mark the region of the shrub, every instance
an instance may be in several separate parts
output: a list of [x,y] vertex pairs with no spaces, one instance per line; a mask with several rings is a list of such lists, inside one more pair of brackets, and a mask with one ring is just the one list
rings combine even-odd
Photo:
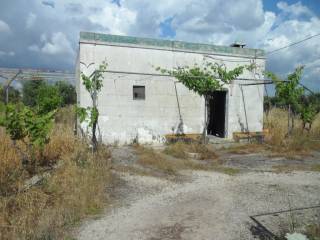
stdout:
[[[11,147],[9,137],[5,135],[4,130],[1,131],[0,160],[0,187],[1,191],[0,198],[0,239],[65,239],[69,227],[74,225],[82,218],[90,214],[96,214],[100,212],[108,201],[108,195],[106,195],[106,186],[111,183],[110,165],[110,152],[103,146],[93,155],[88,147],[74,136],[71,129],[64,126],[56,126],[53,132],[50,136],[52,140],[45,146],[44,155],[47,159],[59,160],[59,165],[55,168],[49,171],[49,174],[38,185],[34,186],[27,190],[23,190],[24,182],[28,179],[28,175],[23,173],[17,152]],[[13,191],[2,187],[9,186],[14,187],[17,191]],[[6,166],[5,170],[1,166]]]
[[50,112],[56,109],[62,105],[62,97],[61,97],[58,89],[56,86],[44,85],[40,87],[39,88],[36,97],[36,101],[37,111],[41,114],[49,113]]
[[[21,161],[23,165],[25,165],[27,170],[31,173],[35,172],[36,162],[36,156],[38,152],[42,156],[43,151],[44,147],[49,141],[49,134],[52,127],[53,122],[54,112],[50,112],[45,114],[39,114],[35,112],[30,108],[25,106],[22,104],[18,104],[14,105],[10,104],[6,106],[6,113],[3,119],[0,121],[0,125],[4,126],[8,135],[9,135],[12,141],[12,146],[18,151],[21,156]],[[24,149],[21,149],[20,144],[24,144]],[[20,141],[17,145],[16,141]]]
[[55,85],[58,90],[60,97],[61,95],[62,101],[62,106],[70,105],[71,104],[75,104],[76,102],[76,91],[74,86],[68,83],[63,81],[60,81],[55,84]]
[[22,99],[23,103],[27,106],[34,107],[37,105],[37,99],[38,93],[40,88],[46,85],[46,84],[43,80],[39,79],[41,80],[36,80],[26,81],[23,83],[22,94]]
[[22,91],[23,96],[22,100],[25,105],[34,108],[36,108],[39,113],[47,113],[64,105],[66,105],[64,101],[68,101],[68,95],[67,91],[68,85],[60,82],[55,85],[48,85],[45,81],[41,80],[32,80],[24,83]]

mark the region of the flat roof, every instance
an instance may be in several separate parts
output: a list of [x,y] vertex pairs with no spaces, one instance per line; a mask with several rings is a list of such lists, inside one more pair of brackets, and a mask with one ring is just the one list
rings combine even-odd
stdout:
[[126,46],[146,48],[160,49],[165,50],[189,52],[198,52],[202,53],[213,54],[250,57],[263,58],[265,57],[265,52],[261,49],[243,48],[224,46],[215,45],[211,44],[195,43],[181,41],[177,41],[161,39],[148,38],[144,38],[129,36],[125,36],[106,34],[97,33],[91,32],[80,32],[80,43],[88,43],[101,44],[122,46]]

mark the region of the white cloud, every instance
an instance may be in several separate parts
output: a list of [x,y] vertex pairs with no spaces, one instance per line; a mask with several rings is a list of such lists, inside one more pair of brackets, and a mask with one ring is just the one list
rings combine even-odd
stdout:
[[[269,51],[297,41],[316,33],[320,28],[319,17],[303,3],[307,1],[290,4],[286,1],[279,2],[277,6],[278,12],[264,11],[264,0],[183,0],[164,0],[160,1],[140,0],[120,0],[121,7],[109,0],[92,0],[88,1],[76,0],[54,0],[54,7],[46,7],[39,1],[24,1],[24,8],[11,8],[17,10],[13,13],[26,21],[21,23],[17,21],[8,22],[11,26],[0,20],[0,32],[8,32],[12,29],[20,35],[7,34],[12,36],[11,41],[8,37],[0,39],[0,44],[3,50],[14,49],[19,57],[26,55],[31,52],[38,52],[37,57],[33,61],[41,65],[44,61],[50,68],[52,63],[56,66],[72,66],[74,62],[74,53],[77,46],[80,30],[126,35],[159,37],[162,30],[160,24],[167,19],[172,19],[171,26],[176,35],[173,39],[200,42],[207,42],[222,45],[228,45],[237,40],[247,43],[247,47],[263,48]],[[315,85],[316,72],[319,76],[319,65],[312,64],[319,58],[320,51],[318,42],[320,38],[315,38],[297,46],[279,52],[268,57],[268,69],[280,74],[286,74],[299,64],[307,64],[305,80]],[[21,46],[21,52],[16,51],[15,46]],[[18,28],[18,24],[23,24]],[[24,55],[22,51],[26,51]]]
[[[319,38],[314,38],[300,44],[286,49],[270,55],[268,58],[270,69],[285,74],[289,72],[293,71],[294,67],[301,65],[307,65],[311,64],[319,58],[320,50]],[[289,20],[285,21],[278,25],[278,26],[268,33],[268,39],[265,40],[263,46],[267,51],[271,51],[301,40],[307,37],[318,33],[316,29],[320,29],[320,19],[313,17],[308,20],[303,21],[293,20]]]
[[34,44],[28,46],[28,50],[32,52],[40,52],[44,54],[51,55],[68,55],[69,57],[74,55],[74,50],[71,43],[67,38],[65,34],[61,32],[57,32],[52,34],[52,36],[50,40],[48,40],[47,36],[45,33],[41,34],[40,38],[41,46]]
[[39,45],[38,47],[36,44],[32,44],[34,45],[30,45],[28,48],[29,51],[38,52],[40,51]]
[[104,4],[104,6],[100,12],[88,15],[88,19],[93,23],[98,24],[109,30],[110,33],[123,35],[127,33],[134,23],[135,25],[136,16],[135,12],[130,10],[125,7],[119,7],[115,4],[107,3],[108,4]]
[[10,28],[9,25],[5,22],[1,20],[0,21],[0,32],[10,32]]
[[287,14],[296,17],[304,15],[308,16],[312,16],[314,15],[312,11],[307,7],[305,6],[300,2],[294,3],[296,4],[289,5],[285,2],[281,1],[277,3],[277,7],[285,14]]
[[35,23],[37,16],[35,14],[31,13],[29,13],[29,14],[26,21],[26,28],[29,29],[33,27]]
[[0,49],[0,57],[7,57],[7,56],[11,57],[15,56],[15,52],[13,51],[5,52],[7,51],[1,51]]
[[65,34],[61,32],[55,32],[57,33],[53,33],[51,40],[49,42],[45,42],[44,46],[41,48],[41,52],[51,55],[64,54],[72,54],[75,52],[74,51],[70,42],[67,38]]

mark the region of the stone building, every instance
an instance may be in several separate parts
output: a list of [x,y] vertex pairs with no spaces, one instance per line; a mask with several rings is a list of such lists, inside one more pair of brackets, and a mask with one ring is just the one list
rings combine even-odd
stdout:
[[[80,38],[76,72],[78,104],[83,107],[91,105],[91,100],[89,96],[81,82],[80,73],[91,74],[105,59],[108,64],[108,70],[104,74],[103,88],[98,98],[99,118],[99,135],[104,143],[115,143],[124,144],[133,142],[148,143],[163,142],[166,135],[179,133],[190,134],[199,134],[203,132],[206,114],[204,98],[189,90],[175,78],[162,75],[155,67],[170,69],[179,66],[192,66],[196,63],[200,65],[204,60],[224,64],[230,70],[238,66],[255,63],[257,67],[253,72],[247,71],[221,91],[213,92],[212,98],[209,102],[208,126],[207,133],[223,138],[232,138],[234,132],[258,132],[263,130],[263,104],[264,90],[262,73],[265,67],[265,58],[263,50],[245,48],[241,45],[223,46],[175,41],[81,32]],[[86,128],[83,123],[82,130]]]

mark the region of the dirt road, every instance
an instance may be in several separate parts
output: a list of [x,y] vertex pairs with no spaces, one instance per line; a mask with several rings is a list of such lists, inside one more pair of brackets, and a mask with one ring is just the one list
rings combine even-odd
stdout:
[[254,239],[250,228],[253,223],[248,216],[264,212],[276,211],[291,208],[308,206],[320,204],[320,172],[296,172],[292,173],[248,172],[232,176],[215,172],[193,171],[182,172],[190,180],[179,183],[156,178],[136,175],[125,174],[119,175],[124,184],[117,191],[122,200],[114,207],[110,209],[99,220],[91,220],[83,224],[78,235],[78,239],[85,240],[91,240],[106,239],[110,240],[147,239],[151,240],[170,239],[215,239],[219,240],[238,239]]

